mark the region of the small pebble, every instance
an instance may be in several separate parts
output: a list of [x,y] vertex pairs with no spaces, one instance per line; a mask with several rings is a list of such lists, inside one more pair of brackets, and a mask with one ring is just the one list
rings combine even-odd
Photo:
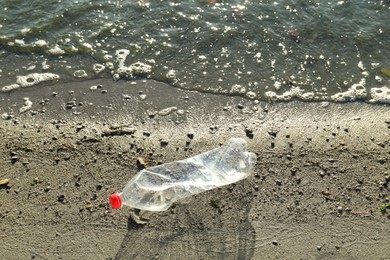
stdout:
[[98,86],[94,85],[90,87],[90,90],[93,91],[97,90]]
[[23,161],[22,159],[22,164],[25,165],[29,164],[29,163],[28,159],[24,159]]
[[275,138],[276,138],[278,133],[279,132],[275,131],[270,130],[269,132],[268,130],[268,134]]
[[136,161],[138,168],[146,168],[147,163],[145,159],[146,158],[141,157],[137,157],[136,160]]
[[254,131],[248,128],[245,128],[245,131],[246,135],[249,139],[253,139],[254,135],[253,132]]
[[11,156],[11,161],[12,163],[16,162],[19,158],[19,156],[15,155],[13,156]]
[[273,245],[277,246],[278,245],[278,241],[277,240],[273,240],[272,243]]
[[0,186],[3,185],[7,185],[8,184],[10,180],[8,179],[0,179]]
[[59,202],[63,202],[65,200],[65,196],[64,195],[60,195],[57,197]]
[[164,140],[161,140],[160,142],[160,146],[163,147],[167,146],[168,145],[168,141]]

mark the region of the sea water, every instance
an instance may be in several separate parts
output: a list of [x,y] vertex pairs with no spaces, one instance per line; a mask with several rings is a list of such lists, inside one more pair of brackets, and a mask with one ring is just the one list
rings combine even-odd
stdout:
[[107,77],[118,80],[152,79],[168,83],[173,87],[211,93],[242,96],[254,100],[287,100],[298,99],[308,101],[360,101],[376,103],[390,103],[390,1],[290,0],[271,1],[265,0],[191,0],[184,1],[142,0],[115,1],[111,0],[78,1],[50,0],[21,1],[0,0],[0,92],[16,92],[23,88],[38,88],[45,85]]

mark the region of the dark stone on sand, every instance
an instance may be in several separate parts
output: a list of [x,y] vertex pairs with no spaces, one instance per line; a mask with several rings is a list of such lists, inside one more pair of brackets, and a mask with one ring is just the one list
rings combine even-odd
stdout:
[[169,142],[165,140],[160,140],[160,145],[161,147],[165,147],[168,146]]
[[65,198],[65,195],[61,194],[63,195],[59,195],[58,194],[57,199],[59,202],[64,202]]
[[253,130],[246,128],[245,129],[246,136],[250,139],[253,139],[254,135]]
[[268,133],[270,135],[275,138],[277,137],[278,132],[273,130],[269,130]]

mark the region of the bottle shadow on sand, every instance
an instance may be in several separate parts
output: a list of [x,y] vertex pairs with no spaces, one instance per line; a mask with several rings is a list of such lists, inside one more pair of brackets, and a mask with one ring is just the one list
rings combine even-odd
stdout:
[[[159,217],[159,212],[152,216],[150,225],[138,225],[129,217],[128,224],[128,230],[114,259],[230,259],[252,259],[255,243],[256,233],[248,218],[252,200],[251,196],[244,196],[245,186],[249,186],[249,181],[245,180],[228,187],[232,189],[224,188],[202,194],[195,200],[187,204],[181,204],[169,211],[174,215]],[[230,194],[221,194],[221,190]]]

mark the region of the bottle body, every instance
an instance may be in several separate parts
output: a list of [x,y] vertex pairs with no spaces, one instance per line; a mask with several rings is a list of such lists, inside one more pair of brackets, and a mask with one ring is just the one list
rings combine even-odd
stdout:
[[256,160],[256,155],[246,151],[246,141],[240,138],[232,138],[227,144],[212,150],[187,159],[168,163],[145,169],[139,172],[125,187],[119,195],[123,204],[131,207],[149,211],[162,211],[166,210],[176,201],[183,198],[225,185],[236,182],[249,176],[253,170]]

